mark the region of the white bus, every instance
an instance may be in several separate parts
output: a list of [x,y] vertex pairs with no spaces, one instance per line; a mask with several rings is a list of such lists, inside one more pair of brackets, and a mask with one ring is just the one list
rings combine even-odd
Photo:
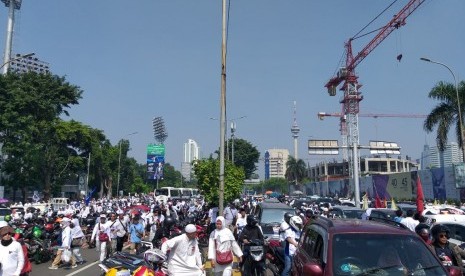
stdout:
[[199,193],[198,189],[194,188],[180,188],[182,192],[182,197],[185,198],[198,198],[200,196]]
[[169,199],[180,199],[182,196],[182,192],[180,188],[168,187],[161,187],[163,188],[155,189],[154,194],[157,201],[162,201],[166,202]]
[[155,192],[154,190],[155,197],[157,201],[163,201],[165,202],[169,199],[186,199],[195,198],[199,197],[199,194],[198,189],[192,188],[183,188],[165,187],[161,187],[163,188],[155,189]]

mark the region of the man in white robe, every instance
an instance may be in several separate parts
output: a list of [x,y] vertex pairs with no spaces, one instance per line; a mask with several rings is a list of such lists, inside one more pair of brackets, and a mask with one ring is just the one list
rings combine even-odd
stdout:
[[168,260],[168,271],[169,275],[184,276],[198,276],[202,275],[204,270],[201,259],[201,256],[196,238],[196,225],[190,224],[185,227],[186,233],[164,242],[161,249],[166,255],[169,250]]

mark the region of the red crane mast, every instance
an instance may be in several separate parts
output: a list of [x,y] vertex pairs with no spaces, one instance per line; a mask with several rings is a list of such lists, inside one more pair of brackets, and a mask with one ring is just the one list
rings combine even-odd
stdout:
[[[340,127],[343,134],[343,146],[352,145],[359,142],[358,116],[359,110],[359,102],[364,98],[358,90],[361,86],[358,82],[358,77],[355,72],[356,66],[362,61],[386,38],[396,29],[400,28],[406,24],[406,18],[412,14],[425,0],[411,0],[383,27],[382,27],[373,39],[354,57],[352,50],[352,41],[358,37],[352,37],[345,43],[346,53],[346,62],[345,67],[339,69],[338,74],[330,79],[325,86],[330,96],[335,96],[337,88],[343,81],[344,83],[339,90],[344,90],[344,95],[340,102],[342,105],[342,112],[345,116],[341,116]],[[347,160],[347,152],[343,158]]]
[[[360,199],[358,177],[358,152],[359,134],[358,123],[359,103],[363,98],[359,90],[358,77],[355,72],[356,66],[362,61],[388,36],[395,30],[406,24],[406,18],[412,14],[425,0],[410,0],[384,27],[382,27],[375,37],[354,57],[352,53],[352,42],[356,37],[351,38],[345,43],[346,53],[346,62],[345,67],[340,69],[336,76],[331,78],[325,86],[328,90],[329,96],[335,96],[337,87],[343,82],[345,82],[341,88],[345,93],[341,101],[342,105],[342,112],[345,116],[341,117],[341,132],[348,134],[343,136],[343,145],[346,150],[343,151],[343,158],[347,160],[349,164],[349,168],[350,176],[353,177],[355,186],[355,201],[358,206]],[[352,147],[353,151],[352,158],[348,158],[348,146]],[[346,118],[346,122],[342,121]]]

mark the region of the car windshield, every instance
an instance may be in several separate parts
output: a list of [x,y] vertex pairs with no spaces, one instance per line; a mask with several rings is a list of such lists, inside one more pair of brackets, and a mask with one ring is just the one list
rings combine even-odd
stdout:
[[332,253],[333,251],[333,267],[334,275],[447,275],[441,265],[424,243],[417,237],[409,235],[392,235],[384,233],[374,234],[358,233],[360,234],[340,234],[334,235]]
[[274,223],[274,222],[278,223],[282,222],[284,218],[284,214],[287,212],[292,212],[293,214],[294,210],[292,209],[271,209],[265,208],[267,209],[263,209],[262,216],[260,222],[262,224]]
[[361,219],[364,212],[363,210],[345,210],[344,213],[345,218],[350,218]]

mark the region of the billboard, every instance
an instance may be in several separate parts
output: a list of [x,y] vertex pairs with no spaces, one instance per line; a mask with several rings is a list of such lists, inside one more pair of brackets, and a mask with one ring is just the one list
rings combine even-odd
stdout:
[[458,188],[465,188],[465,163],[456,163],[458,164],[453,164],[455,179],[455,187]]
[[150,179],[154,179],[159,180],[163,179],[163,169],[165,161],[165,145],[163,144],[149,144],[147,147],[147,178]]

